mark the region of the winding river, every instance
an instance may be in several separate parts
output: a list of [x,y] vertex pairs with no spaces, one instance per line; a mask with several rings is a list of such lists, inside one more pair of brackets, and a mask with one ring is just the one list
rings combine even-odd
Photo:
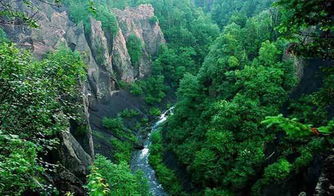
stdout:
[[136,171],[137,170],[141,170],[144,172],[144,176],[148,179],[150,193],[154,196],[167,196],[167,194],[164,190],[162,186],[158,181],[155,175],[155,171],[153,169],[150,165],[148,160],[149,154],[149,147],[151,143],[151,135],[161,124],[167,120],[168,116],[168,115],[172,113],[173,107],[166,111],[162,114],[157,122],[152,126],[151,131],[148,135],[147,139],[145,139],[144,144],[144,148],[133,153],[133,156],[131,162],[131,166],[132,170]]

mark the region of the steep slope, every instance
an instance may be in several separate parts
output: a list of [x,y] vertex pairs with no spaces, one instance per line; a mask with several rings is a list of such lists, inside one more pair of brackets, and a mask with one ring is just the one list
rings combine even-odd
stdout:
[[[87,82],[81,82],[79,95],[82,99],[77,103],[82,105],[81,111],[77,111],[84,117],[84,122],[71,122],[70,131],[62,133],[59,137],[61,142],[57,152],[53,152],[48,155],[47,159],[53,162],[60,162],[62,165],[58,175],[52,177],[52,182],[59,188],[64,191],[70,191],[83,194],[82,186],[85,182],[85,177],[88,173],[88,167],[92,162],[94,151],[92,128],[97,131],[102,130],[101,119],[106,116],[111,116],[126,108],[137,108],[141,107],[141,102],[134,104],[131,102],[137,102],[137,98],[133,97],[124,91],[120,91],[120,82],[130,83],[149,75],[151,70],[152,58],[157,52],[159,46],[165,42],[164,37],[157,21],[152,22],[151,18],[154,17],[154,10],[152,6],[148,5],[142,5],[137,8],[128,8],[124,11],[118,10],[113,10],[118,20],[118,26],[120,27],[115,35],[109,35],[103,30],[101,22],[93,18],[90,19],[91,26],[89,32],[84,27],[83,23],[77,24],[73,23],[70,19],[67,11],[65,7],[58,8],[35,0],[34,3],[40,9],[36,14],[40,27],[35,29],[23,26],[7,25],[2,26],[10,39],[20,47],[31,50],[36,57],[41,58],[47,53],[53,51],[59,47],[66,46],[83,54],[84,59],[87,64]],[[138,66],[134,66],[131,60],[127,46],[127,40],[134,35],[143,43],[142,54],[139,60]],[[19,0],[12,3],[18,8],[27,12],[34,13]],[[111,151],[108,151],[108,143],[104,148],[98,152],[109,155]]]

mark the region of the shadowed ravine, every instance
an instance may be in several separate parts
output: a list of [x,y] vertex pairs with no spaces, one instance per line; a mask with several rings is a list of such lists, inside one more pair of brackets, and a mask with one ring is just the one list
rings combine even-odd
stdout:
[[135,171],[139,170],[143,170],[144,175],[147,179],[148,180],[150,193],[154,196],[164,196],[168,195],[164,190],[162,186],[158,181],[155,175],[155,171],[153,169],[150,165],[148,160],[149,154],[149,149],[151,142],[151,135],[161,124],[167,120],[168,116],[172,111],[173,107],[166,111],[162,114],[157,122],[152,126],[151,133],[150,132],[147,138],[144,142],[144,148],[141,150],[134,152],[133,155],[131,163],[131,169]]

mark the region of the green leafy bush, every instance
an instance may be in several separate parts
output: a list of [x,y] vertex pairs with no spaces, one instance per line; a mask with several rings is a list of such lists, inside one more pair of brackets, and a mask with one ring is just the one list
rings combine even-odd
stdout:
[[152,26],[153,25],[154,25],[159,21],[157,17],[155,16],[154,16],[149,19],[149,20]]
[[113,156],[115,160],[114,161],[118,163],[123,162],[127,162],[129,163],[131,159],[131,155],[133,148],[133,144],[137,143],[137,139],[135,135],[129,130],[126,128],[121,117],[116,117],[118,118],[105,118],[102,120],[103,126],[107,128],[112,134],[115,138],[111,139],[110,142],[111,147],[112,145],[113,151]]
[[277,181],[284,180],[289,174],[291,172],[292,166],[287,160],[283,159],[282,159],[277,162],[268,166],[264,171],[264,177],[265,179]]
[[151,109],[150,107],[149,114],[152,116],[159,116],[161,114],[161,110],[159,108],[153,107]]
[[10,135],[4,134],[0,130],[0,177],[0,193],[7,195],[13,194],[13,190],[15,190],[15,195],[20,195],[28,189],[43,188],[43,186],[38,183],[37,179],[41,174],[45,170],[37,163],[37,147],[34,143],[30,142],[20,139],[18,135]]
[[144,97],[145,102],[150,105],[153,105],[161,102],[164,97],[165,99],[167,89],[168,89],[164,82],[164,77],[161,75],[155,75],[157,76],[152,76],[140,81],[138,81],[132,84],[130,89],[130,93],[138,96],[143,95]]
[[133,148],[133,144],[128,141],[121,141],[117,139],[112,139],[111,142],[111,144],[113,148],[113,153],[114,151],[113,157],[115,158],[115,162],[118,163],[123,162],[127,162],[129,163],[131,159],[131,155]]
[[127,39],[126,44],[131,60],[133,66],[138,67],[139,63],[140,60],[143,54],[143,44],[140,38],[139,38],[134,34],[130,34],[128,38]]
[[2,41],[3,42],[7,42],[8,40],[6,33],[5,33],[1,27],[0,28],[0,45]]
[[[174,113],[167,121],[166,126],[165,141],[169,141],[165,145],[175,153],[178,160],[187,167],[188,171],[191,175],[191,181],[200,190],[200,194],[207,192],[215,195],[215,191],[207,191],[208,187],[218,192],[235,193],[248,189],[257,173],[262,171],[266,165],[266,145],[274,141],[276,133],[265,128],[261,123],[267,115],[277,115],[284,104],[288,99],[288,94],[294,84],[294,70],[289,62],[282,62],[282,53],[284,42],[280,40],[275,40],[275,28],[272,24],[270,14],[266,12],[245,21],[245,27],[234,23],[224,26],[224,30],[212,46],[199,71],[196,75],[190,74],[185,74],[179,85],[177,93],[177,102]],[[255,32],[249,36],[244,32]],[[288,173],[281,178],[287,177],[292,173]],[[290,147],[282,146],[282,150]]]
[[103,118],[102,122],[103,126],[107,128],[109,130],[115,135],[118,137],[122,136],[123,131],[126,129],[123,123],[123,122],[122,118],[118,117],[119,118]]
[[131,109],[127,109],[123,110],[120,114],[120,116],[123,118],[132,118],[138,116],[140,114],[137,110]]
[[104,178],[97,167],[95,166],[93,166],[90,171],[90,174],[86,177],[88,177],[88,183],[86,187],[87,187],[89,195],[92,196],[98,196],[109,195],[110,193],[109,185],[106,183],[106,179],[104,179]]
[[80,80],[83,80],[85,76],[85,66],[78,53],[74,53],[67,49],[61,49],[49,54],[46,58],[40,61],[33,59],[27,51],[17,49],[15,45],[10,43],[0,43],[0,141],[0,192],[3,194],[12,194],[11,190],[15,190],[18,195],[28,190],[34,190],[42,192],[46,190],[52,193],[52,190],[47,190],[47,181],[44,181],[43,172],[47,172],[48,168],[42,168],[37,160],[39,154],[45,154],[56,147],[58,143],[57,135],[69,127],[69,120],[81,120],[77,112],[81,105],[76,102],[78,99],[77,89]]
[[[102,23],[102,27],[105,32],[112,37],[113,36],[115,36],[119,29],[116,17],[106,5],[106,3],[102,2],[95,2],[94,5],[91,5],[90,1],[86,0],[65,0],[64,3],[68,8],[69,10],[70,19],[74,22],[78,24],[82,21],[84,25],[87,32],[88,34],[90,31],[90,17],[94,18]],[[90,8],[93,7],[94,11]]]
[[132,83],[130,87],[130,92],[131,94],[139,96],[139,95],[143,95],[144,93],[143,89],[142,88],[142,87],[139,82],[134,82],[136,83]]
[[117,164],[113,163],[101,155],[97,155],[91,170],[88,181],[88,188],[90,195],[108,195],[112,196],[127,195],[134,195],[149,196],[147,181],[143,177],[141,173],[137,173],[133,174],[130,169],[128,164],[124,162]]
[[166,191],[171,195],[183,195],[182,186],[181,188],[180,182],[177,177],[173,170],[169,169],[164,163],[163,160],[164,148],[162,143],[162,139],[161,132],[157,131],[153,133],[151,137],[152,143],[150,147],[150,151],[149,162],[155,170],[158,180],[163,186]]

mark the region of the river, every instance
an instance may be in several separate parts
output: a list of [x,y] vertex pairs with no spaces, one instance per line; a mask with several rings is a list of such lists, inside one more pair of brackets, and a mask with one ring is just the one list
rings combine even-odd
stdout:
[[149,154],[149,147],[151,144],[151,134],[155,131],[156,131],[159,126],[167,120],[169,114],[172,114],[173,107],[166,111],[162,114],[157,122],[152,126],[151,131],[148,135],[147,139],[144,142],[144,148],[133,153],[132,159],[131,162],[131,169],[134,171],[141,170],[144,172],[144,176],[147,178],[149,186],[150,193],[154,196],[166,196],[168,195],[164,190],[162,186],[158,181],[155,175],[155,171],[154,170],[150,165],[148,160]]

